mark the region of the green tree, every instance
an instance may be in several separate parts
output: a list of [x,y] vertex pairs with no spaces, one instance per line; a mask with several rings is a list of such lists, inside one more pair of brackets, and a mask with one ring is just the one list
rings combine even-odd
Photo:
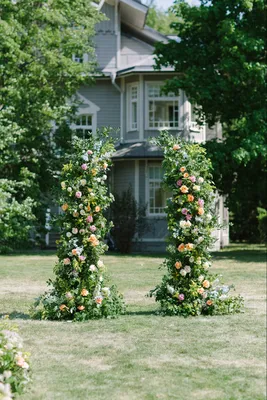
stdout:
[[154,29],[163,34],[168,35],[175,34],[175,31],[171,25],[172,23],[176,21],[176,17],[170,10],[166,11],[163,10],[159,8],[155,5],[153,5],[149,8],[148,15],[146,20],[146,24],[150,27]]
[[[67,126],[54,135],[55,139],[51,136],[52,120],[56,126],[60,126],[74,110],[67,102],[82,84],[90,84],[93,80],[92,75],[96,68],[92,38],[94,34],[94,25],[103,18],[91,1],[83,0],[67,0],[63,2],[59,0],[20,0],[14,1],[2,0],[0,7],[0,137],[1,146],[0,178],[20,181],[28,170],[27,179],[31,180],[32,184],[28,185],[23,197],[20,193],[12,194],[22,200],[28,197],[38,201],[39,205],[35,212],[40,218],[40,198],[42,204],[46,204],[53,185],[53,180],[60,161],[58,156],[62,153],[59,144],[66,150],[70,137],[70,132]],[[85,63],[74,61],[73,54],[81,58],[85,52],[89,55],[89,61]]]
[[[266,207],[266,200],[264,200],[263,176],[266,171],[266,93],[265,88],[266,60],[265,56],[266,18],[266,5],[263,0],[201,0],[199,7],[192,7],[182,1],[175,1],[174,12],[178,21],[173,25],[180,38],[180,42],[172,41],[167,44],[159,43],[156,50],[158,68],[168,65],[173,66],[178,75],[167,83],[166,89],[174,91],[184,90],[191,102],[200,105],[206,121],[211,127],[217,121],[222,121],[224,133],[223,142],[207,143],[206,147],[213,163],[215,181],[219,190],[228,195],[228,203],[234,214],[234,222],[239,219],[240,234],[238,239],[246,239],[258,230],[252,227],[257,225],[256,210],[258,205]],[[251,196],[247,196],[246,190],[252,191]],[[247,231],[245,236],[240,233]],[[249,219],[249,226],[245,225]]]

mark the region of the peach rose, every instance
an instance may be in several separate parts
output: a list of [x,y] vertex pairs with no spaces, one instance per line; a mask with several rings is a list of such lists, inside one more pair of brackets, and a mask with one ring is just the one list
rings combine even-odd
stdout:
[[194,246],[192,243],[187,243],[185,246],[186,249],[188,250],[192,250]]
[[106,170],[108,166],[107,162],[106,164],[105,162],[103,165],[104,170]]
[[76,308],[80,311],[82,311],[86,308],[82,305],[81,305]]
[[182,243],[177,247],[179,248],[177,248],[179,252],[183,252],[185,250],[185,246],[184,243]]
[[187,197],[188,201],[190,202],[194,201],[194,196],[190,194],[188,194]]
[[64,311],[68,308],[67,307],[65,304],[61,304],[59,308],[61,312],[62,311]]
[[92,169],[91,171],[93,176],[95,176],[97,173],[96,169]]
[[210,286],[210,282],[208,280],[204,280],[202,284],[204,288],[209,288]]
[[188,178],[189,176],[189,174],[188,173],[184,173],[183,177],[184,175],[184,178]]
[[173,146],[173,150],[179,150],[181,147],[180,148],[179,144],[174,144]]
[[175,264],[175,268],[178,269],[180,269],[182,267],[182,263],[179,261],[178,260]]
[[180,191],[185,194],[186,193],[188,193],[188,189],[187,186],[183,185],[180,187]]
[[213,304],[212,300],[208,299],[210,300],[207,300],[206,304],[209,306],[211,306]]
[[96,206],[95,208],[95,212],[99,212],[101,210],[100,206]]
[[68,208],[69,207],[67,203],[66,203],[61,206],[61,207],[63,211],[66,211]]
[[90,205],[89,205],[86,207],[87,211],[90,211],[91,209]]
[[77,249],[73,249],[72,252],[73,255],[77,255]]
[[201,296],[204,292],[204,289],[203,288],[199,288],[198,291],[198,292]]
[[181,167],[180,170],[182,173],[186,171],[186,168],[185,167]]
[[75,211],[74,213],[73,211],[73,216],[75,217],[79,217],[79,212]]
[[88,295],[88,293],[89,293],[87,289],[82,289],[81,294],[81,296],[85,296],[84,297]]
[[95,302],[98,304],[101,304],[103,300],[104,299],[100,296],[98,296],[95,298]]
[[204,208],[200,207],[199,209],[198,207],[198,213],[199,215],[203,215],[204,213]]

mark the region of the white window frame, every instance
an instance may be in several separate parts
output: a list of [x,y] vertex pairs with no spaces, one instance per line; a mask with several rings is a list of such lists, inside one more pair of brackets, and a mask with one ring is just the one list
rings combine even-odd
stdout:
[[[150,183],[152,180],[151,178],[150,180],[149,168],[154,167],[160,168],[162,171],[162,164],[157,162],[151,162],[151,161],[146,163],[146,203],[148,204],[147,211],[147,216],[156,218],[159,217],[166,217],[166,212],[162,212],[158,213],[151,212],[150,207]],[[161,179],[153,179],[154,182],[158,182],[162,183],[164,181]],[[166,198],[167,200],[167,195]]]
[[83,96],[79,93],[77,93],[78,100],[82,103],[81,104],[78,109],[78,111],[76,115],[77,119],[80,115],[87,115],[92,117],[92,121],[91,125],[87,125],[83,126],[84,125],[78,125],[73,122],[70,126],[70,128],[74,130],[79,129],[92,129],[92,134],[94,135],[96,134],[97,126],[97,114],[100,110],[100,108],[95,104],[88,99]]
[[[135,83],[131,83],[127,84],[127,132],[135,132],[139,130],[140,119],[139,116],[139,107],[140,101],[139,99],[140,95],[139,82],[133,82]],[[136,102],[136,108],[137,118],[136,125],[134,125],[132,111],[132,104]],[[132,90],[135,89],[137,94],[135,99],[132,96]]]
[[158,86],[161,88],[164,86],[165,82],[163,81],[148,81],[145,85],[145,129],[153,131],[158,130],[165,130],[163,129],[178,131],[176,130],[181,130],[181,120],[182,112],[181,91],[178,96],[172,96],[164,95],[157,98],[153,98],[156,100],[165,101],[173,101],[178,103],[178,126],[176,127],[163,126],[161,127],[150,127],[149,120],[149,102],[152,98],[149,97],[149,86]]
[[[95,125],[94,120],[94,116],[95,115],[82,112],[80,109],[78,114],[76,114],[75,118],[76,122],[79,118],[81,123],[79,124],[78,124],[74,122],[71,127],[75,132],[78,130],[82,130],[83,132],[83,139],[87,138],[85,134],[86,129],[87,130],[91,130],[92,136],[95,132],[93,130],[93,125]],[[86,124],[83,124],[82,122],[83,117],[85,117],[87,121],[86,120]],[[88,117],[92,118],[91,119],[91,123],[89,125],[88,121]],[[78,134],[77,136],[79,137]]]

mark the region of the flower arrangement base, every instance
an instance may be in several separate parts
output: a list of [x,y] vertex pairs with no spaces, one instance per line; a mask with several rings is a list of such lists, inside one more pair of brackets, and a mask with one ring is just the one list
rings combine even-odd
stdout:
[[180,315],[184,316],[205,314],[209,315],[216,314],[224,314],[240,312],[243,306],[243,300],[241,296],[230,296],[229,292],[232,287],[221,283],[219,276],[213,275],[210,271],[211,261],[210,249],[214,243],[212,232],[218,225],[215,210],[215,196],[211,173],[211,161],[206,158],[205,151],[200,145],[182,141],[164,132],[153,142],[164,150],[163,168],[165,173],[164,180],[167,191],[172,193],[172,197],[168,200],[166,210],[167,214],[169,237],[168,256],[163,263],[167,271],[161,282],[149,295],[154,296],[160,304],[160,313],[167,315]]
[[60,198],[62,213],[58,218],[58,223],[61,229],[61,235],[58,245],[58,259],[54,271],[56,276],[54,281],[48,281],[51,289],[37,299],[31,312],[33,317],[42,319],[82,321],[104,317],[113,318],[125,312],[125,307],[122,296],[114,286],[108,287],[106,279],[106,267],[100,258],[108,248],[104,240],[111,226],[107,221],[103,214],[113,200],[113,195],[108,193],[107,181],[107,171],[111,162],[110,158],[114,150],[113,143],[107,139],[107,133],[102,133],[95,137],[85,140],[75,139],[73,143],[73,151],[67,163],[63,166]]

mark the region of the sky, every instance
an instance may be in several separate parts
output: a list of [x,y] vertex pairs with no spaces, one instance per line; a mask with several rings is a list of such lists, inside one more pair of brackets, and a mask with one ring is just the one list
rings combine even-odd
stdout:
[[[174,1],[175,0],[154,0],[154,4],[161,8],[166,9],[172,5],[173,5]],[[197,0],[188,0],[186,1],[190,4],[196,4],[197,2]]]

